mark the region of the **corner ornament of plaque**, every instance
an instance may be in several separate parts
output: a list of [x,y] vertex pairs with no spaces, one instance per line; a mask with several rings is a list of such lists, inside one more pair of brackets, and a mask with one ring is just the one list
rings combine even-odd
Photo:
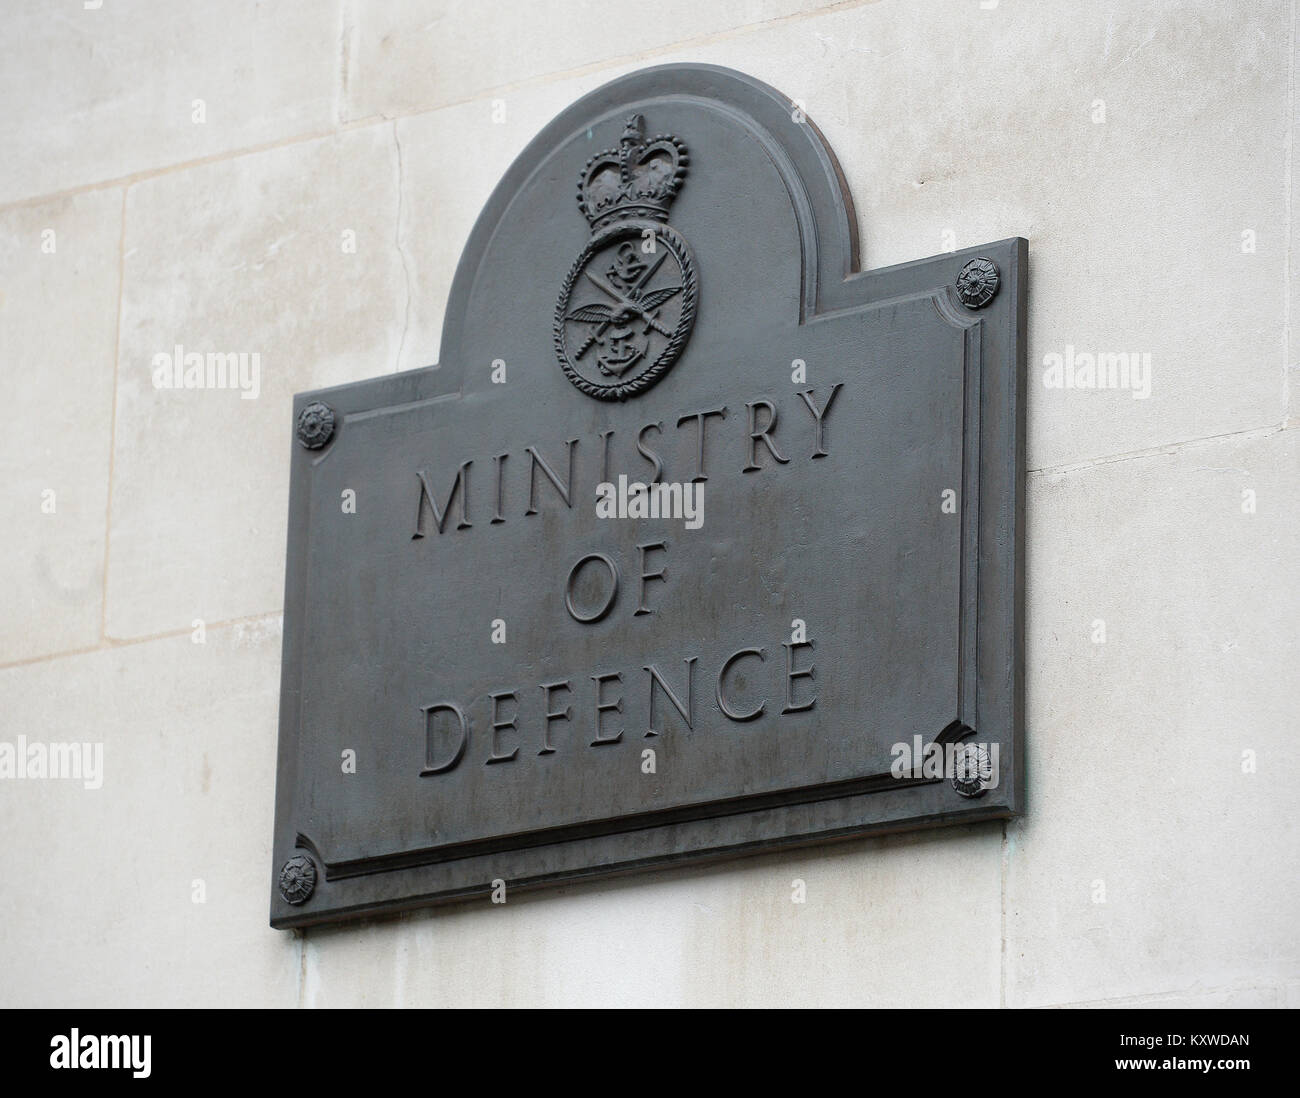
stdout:
[[288,903],[296,906],[304,903],[314,892],[317,880],[317,870],[314,861],[305,855],[294,855],[285,862],[280,871],[278,878],[278,885],[281,895]]
[[668,134],[645,139],[642,115],[629,116],[619,146],[591,157],[579,176],[578,205],[592,226],[591,238],[570,269],[559,295],[553,330],[556,353],[565,375],[580,391],[596,399],[621,401],[647,391],[670,370],[691,334],[699,295],[690,245],[667,223],[668,211],[687,175],[688,157],[685,144]]

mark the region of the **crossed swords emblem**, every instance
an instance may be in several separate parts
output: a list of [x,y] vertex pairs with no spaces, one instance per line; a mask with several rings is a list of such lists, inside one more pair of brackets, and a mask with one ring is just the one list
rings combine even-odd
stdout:
[[[597,326],[574,355],[574,360],[580,360],[593,345],[602,342],[605,333],[610,327],[625,328],[638,316],[646,323],[642,333],[647,335],[652,329],[671,339],[674,333],[658,320],[658,309],[682,290],[681,286],[668,287],[645,292],[644,288],[662,264],[668,253],[664,250],[631,281],[625,294],[604,278],[588,269],[584,273],[588,280],[611,299],[612,304],[596,303],[583,306],[567,314],[566,319]],[[626,371],[640,356],[640,352],[620,365],[622,369],[612,370],[598,358],[597,367],[606,376],[616,376]],[[619,261],[629,275],[640,263],[622,254]],[[618,278],[617,265],[610,268],[610,274]]]

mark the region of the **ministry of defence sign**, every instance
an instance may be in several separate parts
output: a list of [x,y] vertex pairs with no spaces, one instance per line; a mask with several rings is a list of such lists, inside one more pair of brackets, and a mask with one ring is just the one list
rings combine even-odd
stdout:
[[815,126],[781,94],[741,74],[710,66],[672,65],[624,76],[569,107],[530,144],[498,185],[468,240],[452,287],[438,366],[298,396],[295,404],[271,925],[289,927],[831,838],[1011,816],[1023,805],[1021,588],[1026,242],[1017,238],[874,271],[857,272],[856,218],[835,158]]

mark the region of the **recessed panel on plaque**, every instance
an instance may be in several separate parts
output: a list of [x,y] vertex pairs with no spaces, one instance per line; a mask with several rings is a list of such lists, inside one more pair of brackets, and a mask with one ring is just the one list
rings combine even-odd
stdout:
[[298,926],[821,841],[1016,815],[1023,805],[1021,568],[1027,243],[1019,237],[859,273],[856,216],[835,157],[814,124],[786,97],[749,77],[713,66],[671,65],[624,76],[570,106],[526,148],[498,185],[468,240],[451,289],[438,365],[302,395],[295,399],[271,925]]

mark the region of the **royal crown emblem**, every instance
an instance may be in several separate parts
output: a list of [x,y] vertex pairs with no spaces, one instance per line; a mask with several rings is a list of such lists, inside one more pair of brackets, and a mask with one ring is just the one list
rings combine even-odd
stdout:
[[698,291],[692,254],[685,240],[667,224],[669,209],[685,179],[688,163],[687,149],[676,137],[661,135],[646,140],[640,114],[629,117],[617,149],[602,151],[587,162],[579,178],[578,205],[591,226],[592,236],[570,269],[559,296],[554,325],[555,350],[565,374],[579,390],[597,399],[624,400],[647,390],[669,371],[688,339],[696,314]]

